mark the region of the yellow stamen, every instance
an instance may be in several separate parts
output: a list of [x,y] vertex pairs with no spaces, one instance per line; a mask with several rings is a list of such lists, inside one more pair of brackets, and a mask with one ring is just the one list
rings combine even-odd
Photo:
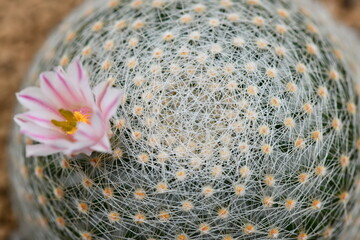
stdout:
[[78,111],[75,111],[73,114],[77,121],[78,122],[83,122],[87,124],[90,124],[90,119],[89,121],[90,115],[88,114],[83,114]]
[[82,114],[81,112],[77,111],[72,112],[68,110],[60,109],[59,108],[59,112],[65,119],[65,121],[50,120],[56,126],[60,128],[66,133],[70,135],[74,134],[77,130],[77,123],[79,122],[83,122],[87,124],[90,124],[90,114]]

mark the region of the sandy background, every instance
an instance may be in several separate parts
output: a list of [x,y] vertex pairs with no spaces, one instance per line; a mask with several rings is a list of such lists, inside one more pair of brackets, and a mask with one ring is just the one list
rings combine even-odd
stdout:
[[[50,32],[72,9],[84,0],[0,0],[0,240],[5,240],[11,231],[16,227],[16,223],[11,213],[10,201],[7,196],[11,190],[8,183],[6,169],[7,154],[6,150],[8,130],[12,123],[12,111],[15,101],[14,92],[17,91],[22,78],[25,74],[35,54]],[[323,0],[329,7],[335,16],[360,31],[360,0]]]

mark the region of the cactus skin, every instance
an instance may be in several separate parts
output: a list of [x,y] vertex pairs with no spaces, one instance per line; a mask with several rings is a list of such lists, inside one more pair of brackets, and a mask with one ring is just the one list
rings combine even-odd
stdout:
[[[80,55],[94,86],[102,81],[114,81],[114,86],[125,89],[127,95],[112,122],[112,137],[113,155],[104,154],[82,155],[69,159],[60,154],[25,159],[24,145],[32,143],[18,134],[18,129],[14,128],[11,149],[11,172],[15,202],[23,234],[34,239],[134,239],[145,240],[244,239],[342,239],[356,239],[360,136],[359,117],[359,76],[350,50],[346,50],[343,41],[336,42],[331,35],[341,37],[327,15],[311,14],[299,7],[297,1],[223,0],[202,0],[108,1],[90,1],[74,12],[50,38],[36,60],[25,83],[34,86],[41,71],[47,71],[58,65],[66,66],[73,57]],[[309,6],[322,13],[318,6],[305,2]]]

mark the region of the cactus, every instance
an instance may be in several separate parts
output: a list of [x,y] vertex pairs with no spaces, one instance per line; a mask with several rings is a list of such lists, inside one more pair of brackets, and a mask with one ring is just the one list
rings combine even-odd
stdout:
[[[14,190],[14,200],[22,233],[35,239],[137,239],[141,240],[250,239],[339,239],[348,233],[347,239],[356,239],[360,136],[359,115],[359,73],[355,64],[357,60],[352,48],[356,42],[348,30],[336,29],[336,23],[315,3],[286,0],[156,0],[97,1],[88,2],[74,12],[52,35],[38,56],[24,85],[37,85],[39,74],[60,65],[65,67],[73,58],[80,56],[90,78],[92,87],[103,81],[111,81],[114,87],[124,89],[126,95],[111,122],[113,154],[93,153],[90,157],[83,154],[70,158],[61,154],[39,157],[25,158],[24,146],[33,143],[19,134],[14,127],[11,148],[11,173]],[[343,39],[336,41],[334,36],[350,39],[345,45]],[[302,7],[317,9],[315,13]]]

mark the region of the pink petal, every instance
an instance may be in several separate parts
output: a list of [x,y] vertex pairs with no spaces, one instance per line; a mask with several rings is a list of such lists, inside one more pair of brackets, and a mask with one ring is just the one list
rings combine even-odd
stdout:
[[64,74],[65,74],[64,70],[60,67],[59,67],[54,71],[56,71],[56,75],[59,81],[64,87],[67,91],[71,97],[72,100],[78,102],[81,100],[77,94],[76,88],[74,86],[74,82],[72,81],[67,81]]
[[83,153],[89,155],[93,152],[90,148],[91,144],[90,142],[74,142],[73,144],[63,151],[65,155],[71,156],[71,155]]
[[56,146],[44,144],[35,144],[33,145],[27,145],[26,148],[26,157],[37,156],[44,156],[52,154],[63,151],[64,149],[65,148],[60,148]]
[[20,132],[25,135],[39,142],[44,143],[53,143],[58,141],[59,140],[66,140],[67,136],[63,133],[62,132],[46,128],[39,126],[31,122],[19,122],[20,128]]
[[14,118],[15,121],[20,125],[19,121],[24,122],[31,122],[37,125],[46,128],[53,129],[57,128],[51,123],[51,120],[60,120],[62,119],[58,116],[50,112],[42,111],[29,111],[24,113],[16,115]]
[[107,131],[106,124],[103,120],[101,113],[99,111],[95,111],[91,119],[90,124],[83,123],[79,123],[78,126],[78,130],[74,135],[74,139],[75,137],[76,141],[83,142],[91,142],[92,144],[96,144],[104,135]]
[[112,88],[110,88],[110,83],[108,82],[103,82],[99,84],[94,88],[94,92],[96,97],[96,103],[99,108],[102,112],[104,117],[104,119],[109,120],[112,115],[115,114],[116,110],[120,103],[121,98],[123,94],[123,91],[118,89]]
[[82,104],[86,106],[93,106],[94,104],[94,98],[89,84],[89,80],[79,59],[80,58],[75,58],[69,65],[69,66],[65,75],[67,80],[72,82],[71,83],[75,88],[82,100]]
[[100,152],[105,152],[110,153],[112,151],[110,142],[108,137],[106,133],[101,140],[96,144],[92,146],[91,147],[92,150]]
[[93,91],[96,97],[96,104],[100,107],[103,100],[107,92],[110,87],[110,82],[106,81],[103,81],[96,86]]
[[19,126],[23,123],[25,123],[29,121],[27,118],[23,117],[22,118],[22,114],[18,114],[16,115],[15,115],[13,119],[14,119],[14,120]]
[[45,72],[40,75],[40,86],[41,90],[45,96],[49,99],[56,105],[58,109],[62,108],[64,109],[71,108],[71,106],[79,100],[74,92],[73,87],[67,83],[67,82],[60,73],[50,72]]
[[59,116],[61,116],[58,111],[58,110],[44,95],[40,89],[41,88],[33,87],[29,87],[16,94],[18,100],[22,105],[31,110],[49,111]]
[[[78,126],[78,130],[74,136],[77,142],[84,142],[90,144],[86,147],[92,151],[107,152],[111,152],[111,146],[107,135],[107,131],[109,127],[108,121],[104,121],[103,117],[100,111],[95,111],[91,120],[90,125],[81,122]],[[77,150],[73,149],[74,153]]]
[[81,153],[85,154],[89,156],[90,156],[93,151],[94,150],[92,150],[89,148],[85,149],[84,149],[80,152],[77,154]]

